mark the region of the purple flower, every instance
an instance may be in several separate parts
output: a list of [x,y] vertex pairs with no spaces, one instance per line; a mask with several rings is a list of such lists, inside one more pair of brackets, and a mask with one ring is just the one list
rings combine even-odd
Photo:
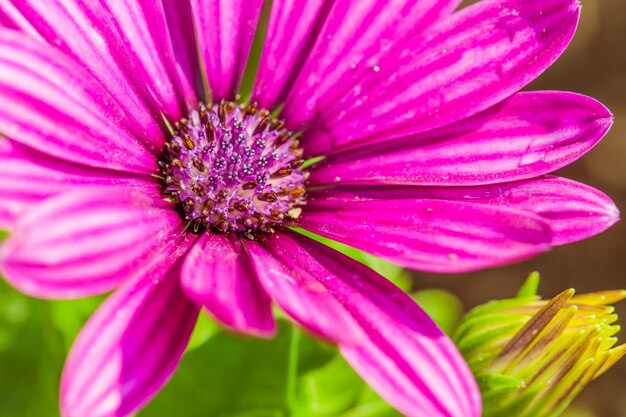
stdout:
[[[0,253],[1,272],[19,290],[39,297],[72,298],[117,290],[91,318],[74,345],[63,374],[61,400],[64,417],[124,416],[146,403],[167,380],[180,360],[201,307],[233,330],[264,336],[273,334],[272,300],[308,330],[337,344],[344,357],[385,398],[406,416],[480,416],[480,399],[473,377],[452,343],[408,296],[367,268],[293,230],[298,227],[354,246],[404,266],[426,271],[457,272],[507,264],[598,233],[617,221],[618,211],[606,196],[584,185],[545,175],[577,159],[601,139],[613,121],[605,107],[591,98],[564,92],[518,92],[561,55],[574,33],[580,8],[575,0],[486,0],[453,14],[460,0],[274,0],[251,100],[235,101],[262,10],[262,0],[131,0],[127,1],[7,0],[0,8],[0,129],[5,138],[0,143],[0,226],[11,232]],[[326,157],[307,167],[303,161],[320,156]]]

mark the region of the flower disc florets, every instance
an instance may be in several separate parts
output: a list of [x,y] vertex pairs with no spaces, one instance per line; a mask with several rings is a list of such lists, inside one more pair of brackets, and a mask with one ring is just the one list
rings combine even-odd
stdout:
[[258,110],[255,104],[239,106],[231,102],[223,101],[211,107],[201,104],[185,118],[176,123],[173,137],[167,143],[159,164],[165,184],[164,191],[170,200],[180,204],[184,218],[190,222],[195,232],[208,229],[220,232],[237,231],[250,238],[257,232],[272,233],[274,226],[299,216],[301,210],[298,206],[304,204],[306,173],[299,167],[303,164],[302,153],[298,141],[291,132],[285,129],[284,122],[273,118],[267,110]]

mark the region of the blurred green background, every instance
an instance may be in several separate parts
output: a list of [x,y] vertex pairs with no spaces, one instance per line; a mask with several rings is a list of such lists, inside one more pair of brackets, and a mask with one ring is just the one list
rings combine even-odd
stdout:
[[[233,417],[325,416],[360,417],[398,416],[361,382],[330,346],[314,341],[282,322],[280,337],[271,341],[244,339],[224,332],[207,319],[203,319],[195,332],[191,347],[173,380],[154,402],[138,415],[143,417],[202,416]],[[626,208],[626,4],[624,0],[582,0],[583,10],[581,25],[572,45],[560,60],[528,89],[569,90],[587,94],[604,102],[615,114],[616,122],[611,132],[600,145],[581,160],[564,170],[561,174],[597,187],[611,196],[620,208]],[[59,376],[66,353],[82,324],[102,299],[98,298],[66,302],[53,302],[29,299],[0,282],[0,417],[56,417]],[[530,271],[540,270],[543,278],[540,292],[547,298],[571,286],[582,292],[626,287],[626,223],[621,222],[606,233],[586,241],[560,248],[521,265],[464,275],[448,276],[415,273],[411,275],[383,264],[378,265],[382,272],[405,286],[410,286],[411,278],[415,289],[444,288],[454,293],[469,307],[494,299],[512,297]],[[621,394],[626,387],[626,360],[590,385],[577,400],[568,417],[626,417],[626,396]],[[447,293],[429,291],[418,293],[416,297],[446,327],[453,326],[461,309],[456,298]],[[618,305],[618,312],[626,319],[626,305]]]

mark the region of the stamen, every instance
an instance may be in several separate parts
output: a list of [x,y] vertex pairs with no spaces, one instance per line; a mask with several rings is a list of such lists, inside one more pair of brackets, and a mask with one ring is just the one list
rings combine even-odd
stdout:
[[257,232],[272,233],[277,225],[299,217],[305,200],[304,184],[308,174],[301,169],[303,153],[292,133],[286,130],[284,121],[273,119],[268,110],[258,109],[257,103],[241,106],[222,100],[216,105],[209,107],[202,103],[186,117],[175,123],[175,134],[165,145],[162,156],[158,163],[167,200],[178,203],[182,209],[181,214],[189,224],[189,230],[199,234],[207,230],[224,233],[231,231],[240,232],[242,236],[253,239]]
[[226,104],[225,100],[221,100],[218,106],[218,110],[217,108],[218,113],[218,117],[221,124],[224,125],[225,123],[225,114],[226,108],[225,110]]

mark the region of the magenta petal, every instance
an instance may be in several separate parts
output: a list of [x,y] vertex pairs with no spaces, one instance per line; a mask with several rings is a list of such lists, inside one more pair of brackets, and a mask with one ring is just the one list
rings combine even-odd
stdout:
[[600,233],[615,223],[619,218],[619,211],[609,197],[592,187],[566,179],[552,176],[545,176],[540,178],[509,183],[469,187],[359,187],[319,190],[310,193],[309,200],[337,206],[348,205],[355,201],[377,200],[420,199],[450,200],[463,201],[473,204],[484,204],[496,207],[506,207],[539,215],[550,227],[552,234],[551,245],[560,245],[584,239]]
[[[308,327],[312,316],[315,316],[312,330],[327,336],[335,335],[341,351],[357,372],[391,404],[408,417],[478,417],[480,413],[480,397],[474,378],[451,340],[446,337],[410,297],[375,272],[335,251],[303,236],[290,232],[272,236],[261,244],[246,243],[256,264],[260,277],[277,303],[296,319]],[[332,299],[333,309],[327,308]]]
[[573,181],[556,177],[547,177],[535,180],[502,185],[500,198],[492,203],[506,205],[534,212],[546,219],[552,231],[552,245],[561,245],[585,239],[603,232],[619,220],[619,211],[610,198],[603,193],[589,186]]
[[80,333],[71,350],[64,369],[61,385],[61,409],[63,417],[119,417],[128,415],[147,402],[167,381],[177,366],[186,347],[198,314],[198,308],[185,297],[180,288],[176,268],[169,269],[159,269],[126,284],[110,297],[94,314]]
[[243,74],[257,26],[264,0],[191,0],[195,23],[199,51],[202,58],[210,90],[214,100],[223,99],[234,100]]
[[560,56],[572,38],[578,19],[580,6],[576,0],[484,0],[462,10],[429,29],[422,38],[414,38],[396,47],[380,59],[377,68],[329,107],[317,109],[317,118],[311,124],[314,133],[306,148],[310,155],[320,155],[335,147],[346,148],[369,142],[401,137],[437,128],[479,113],[515,93],[539,75]]
[[94,78],[80,69],[75,62],[54,49],[17,32],[0,29],[0,123],[3,135],[59,158],[95,167],[146,174],[150,174],[156,171],[155,149],[149,149],[149,143],[134,134],[122,110],[113,102],[111,97]]
[[115,288],[122,282],[132,277],[144,274],[151,266],[176,251],[184,251],[186,247],[181,236],[184,225],[171,205],[130,189],[96,188],[83,188],[52,197],[35,206],[19,218],[9,238],[0,249],[0,268],[8,281],[22,292],[39,297],[60,298],[73,298],[102,293]]
[[278,0],[273,2],[272,12],[253,96],[266,108],[273,108],[290,94],[285,109],[287,120],[297,126],[305,123],[318,105],[335,100],[341,89],[337,86],[350,86],[372,67],[374,61],[394,43],[409,35],[418,33],[438,19],[449,14],[460,2],[459,0],[403,0],[381,1],[377,0],[341,1]]
[[[21,208],[21,207],[17,209],[13,207],[0,205],[0,231],[9,231],[13,226],[15,219],[16,214]],[[0,204],[5,203],[0,200]]]
[[182,287],[186,294],[199,305],[206,308],[215,318],[225,325],[239,332],[262,336],[271,336],[276,329],[271,309],[271,300],[260,285],[239,242],[232,236],[206,233],[191,249],[185,259],[181,274]]
[[[195,89],[201,82],[196,49],[190,48],[188,44],[194,42],[192,20],[182,22],[187,27],[179,27],[180,21],[168,22],[163,0],[104,0],[104,10],[110,13],[111,21],[101,16],[96,23],[104,38],[113,41],[114,37],[113,30],[108,25],[114,22],[122,44],[116,58],[118,67],[136,72],[135,84],[142,83],[158,106],[158,110],[163,112],[172,122],[188,115],[188,107],[197,105],[198,99]],[[96,15],[100,9],[92,6],[87,11]],[[189,6],[182,6],[179,1],[178,8],[184,8]]]
[[114,187],[123,187],[140,191],[152,195],[157,195],[161,192],[155,181],[146,176],[136,177],[126,176],[112,172],[101,171],[67,163],[23,146],[8,139],[0,140],[0,198],[0,229],[12,229],[17,217],[23,212],[48,197],[81,187],[93,186]]
[[340,184],[372,185],[377,184],[418,185],[471,185],[504,182],[535,177],[558,169],[577,159],[597,144],[611,126],[612,116],[602,104],[591,98],[573,93],[559,92],[531,92],[516,94],[510,99],[475,116],[445,127],[404,139],[390,141],[344,153],[329,158],[312,172],[311,182],[315,185]]
[[13,226],[15,220],[16,212],[20,211],[21,207],[16,209],[15,207],[1,205],[4,202],[0,200],[0,227],[0,231],[9,231]]
[[[469,199],[473,202],[503,207],[509,207],[537,214],[548,224],[552,232],[551,245],[562,245],[591,237],[604,231],[619,220],[619,211],[610,198],[598,190],[580,183],[559,177],[548,176],[537,179],[489,186],[456,188],[440,188],[431,190],[431,197],[436,198]],[[410,195],[411,191],[405,190],[401,194]]]
[[35,28],[33,28],[25,17],[18,10],[15,5],[5,1],[1,4],[0,11],[0,27],[21,31],[34,38],[39,38],[39,35]]
[[511,208],[485,205],[462,201],[449,201],[434,199],[406,199],[361,201],[357,199],[342,204],[332,199],[310,198],[307,207],[298,224],[307,230],[352,246],[406,267],[424,271],[441,272],[462,272],[507,264],[525,259],[549,249],[552,238],[549,225],[540,217],[534,214]]
[[[195,77],[198,71],[189,65],[179,65],[186,60],[173,59],[184,53],[189,49],[173,49],[180,46],[172,41],[176,36],[171,37],[161,0],[136,0],[122,1],[112,0],[77,2],[58,0],[43,2],[36,0],[12,1],[14,6],[43,39],[72,57],[98,79],[125,110],[129,118],[134,118],[141,127],[156,127],[153,118],[160,117],[161,112],[175,120],[188,113],[185,102],[195,102]],[[156,130],[148,133],[156,139],[159,137]]]
[[274,0],[272,4],[272,9],[260,62],[256,76],[253,94],[253,100],[258,102],[261,108],[272,109],[284,98],[285,89],[290,87],[309,50],[316,39],[317,32],[327,16],[331,3],[323,0]]
[[[389,1],[371,0],[334,1],[324,25],[316,29],[314,46],[307,45],[306,40],[295,39],[284,41],[284,37],[290,38],[293,32],[288,25],[278,29],[276,36],[271,39],[276,45],[271,44],[267,55],[271,58],[274,47],[280,54],[280,48],[286,41],[294,49],[288,49],[287,60],[290,64],[290,71],[274,89],[285,89],[284,94],[289,93],[284,108],[284,114],[288,122],[296,126],[309,124],[319,108],[325,108],[345,94],[347,89],[375,69],[380,63],[385,61],[384,57],[390,48],[402,40],[422,33],[435,22],[449,15],[459,4],[460,0],[393,0]],[[262,77],[258,90],[272,82],[268,73],[267,81]],[[296,1],[300,9],[305,1]],[[270,68],[273,62],[270,58],[266,63]],[[265,74],[261,65],[260,72],[261,77]],[[305,56],[292,56],[296,52]]]
[[[181,110],[196,108],[199,100],[205,100],[203,88],[203,79],[204,75],[202,71],[198,52],[193,13],[190,6],[180,7],[180,0],[159,0],[163,5],[163,9],[169,30],[169,37],[172,43],[173,55],[168,61],[174,64],[176,78],[174,80],[178,97],[186,100],[186,107],[181,104]],[[187,112],[183,116],[187,116]]]
[[[244,244],[248,252],[257,275],[262,285],[280,307],[295,320],[310,331],[321,337],[337,342],[355,343],[364,337],[361,329],[355,325],[353,319],[333,295],[326,292],[320,284],[300,271],[299,263],[286,261],[284,265],[279,263],[274,254],[269,252],[262,246],[254,242],[245,241]],[[307,256],[300,247],[293,247],[294,254],[302,252],[303,256]],[[286,242],[292,241],[282,233],[276,236]],[[295,278],[297,274],[302,275]]]

